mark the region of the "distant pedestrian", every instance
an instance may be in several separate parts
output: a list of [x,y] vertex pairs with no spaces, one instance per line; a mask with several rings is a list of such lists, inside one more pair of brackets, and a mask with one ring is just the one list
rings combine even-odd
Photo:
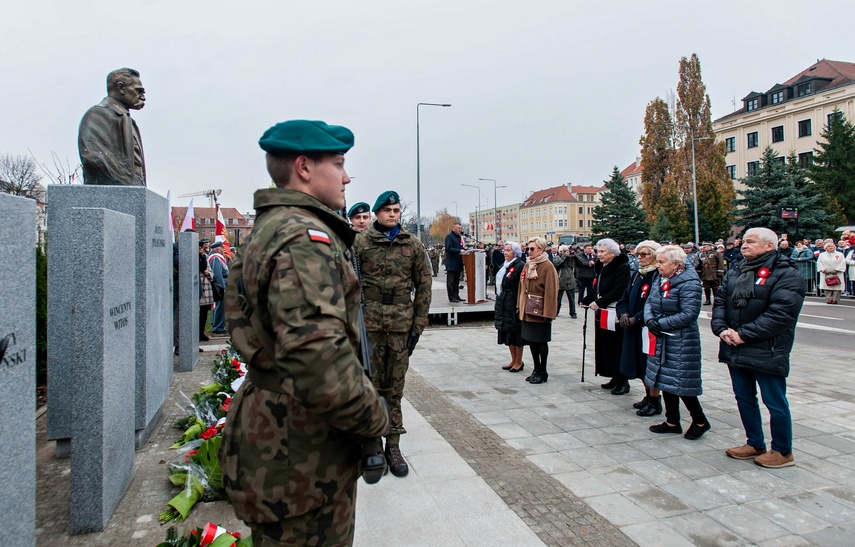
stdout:
[[824,246],[825,252],[820,254],[817,260],[817,270],[820,276],[820,289],[824,291],[826,298],[827,304],[837,304],[844,286],[844,272],[846,268],[846,262],[842,252],[838,251],[835,244],[831,239]]
[[593,293],[593,285],[597,275],[595,268],[597,257],[594,253],[592,244],[585,244],[583,250],[577,252],[574,256],[576,263],[576,272],[578,292],[578,300],[580,305],[585,298]]
[[571,318],[577,318],[576,309],[576,289],[577,285],[575,271],[576,264],[568,246],[562,244],[553,259],[553,263],[558,273],[559,277],[558,298],[556,315],[560,315],[563,294],[566,294],[568,299],[569,314]]
[[[794,342],[796,322],[804,301],[805,287],[803,278],[793,262],[776,251],[777,235],[767,228],[753,228],[746,232],[742,252],[744,259],[727,273],[715,299],[711,322],[712,332],[720,338],[719,361],[728,365],[735,397],[747,438],[746,445],[727,449],[725,454],[736,459],[753,459],[757,465],[776,468],[794,465],[792,453],[792,422],[786,394],[786,380],[790,370],[790,354]],[[767,453],[757,394],[758,385],[770,415],[771,451]]]

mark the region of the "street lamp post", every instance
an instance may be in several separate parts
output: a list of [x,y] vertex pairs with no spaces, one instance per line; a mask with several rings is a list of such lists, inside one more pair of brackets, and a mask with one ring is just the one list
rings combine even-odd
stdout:
[[451,201],[455,206],[455,217],[458,221],[459,220],[458,213],[458,205],[456,201]]
[[461,186],[476,188],[478,191],[478,200],[476,209],[475,228],[475,237],[476,243],[479,241],[478,234],[479,215],[478,213],[481,202],[480,193],[480,187],[475,185],[465,184],[461,183]]
[[711,140],[713,137],[694,137],[694,132],[691,130],[692,166],[693,203],[694,221],[694,228],[695,244],[700,245],[699,230],[698,210],[696,176],[695,153],[695,140]]
[[479,178],[479,180],[484,181],[492,181],[494,186],[494,218],[495,222],[496,244],[498,244],[500,237],[500,224],[498,216],[497,203],[497,188],[507,188],[507,185],[497,186],[496,180],[491,178]]
[[417,203],[417,236],[420,242],[422,238],[421,233],[420,185],[420,131],[419,108],[421,106],[451,107],[451,104],[443,103],[431,103],[419,102],[417,105],[417,197],[416,195]]

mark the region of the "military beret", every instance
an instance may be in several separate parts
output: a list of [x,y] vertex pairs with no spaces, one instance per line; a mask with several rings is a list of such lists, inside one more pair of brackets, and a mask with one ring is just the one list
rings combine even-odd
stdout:
[[354,135],[349,129],[339,126],[331,126],[321,121],[301,120],[291,120],[279,123],[266,130],[259,141],[259,145],[263,150],[272,154],[283,153],[344,153],[354,146]]
[[364,202],[358,202],[351,207],[347,214],[347,217],[350,218],[358,214],[367,213],[370,211],[370,205]]
[[400,203],[399,195],[395,192],[390,190],[383,193],[378,197],[372,209],[372,212],[375,212],[382,208],[386,206]]
[[223,247],[223,245],[222,241],[216,241],[211,245],[211,249],[222,247]]

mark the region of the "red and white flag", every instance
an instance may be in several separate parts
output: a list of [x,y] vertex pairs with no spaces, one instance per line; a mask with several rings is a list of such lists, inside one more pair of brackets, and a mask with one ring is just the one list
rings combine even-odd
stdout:
[[616,331],[616,310],[608,308],[600,310],[600,328],[611,331]]
[[650,356],[654,356],[656,352],[657,337],[651,333],[647,327],[643,327],[641,335],[642,335],[642,350],[645,354]]
[[183,232],[187,230],[195,230],[195,216],[194,209],[193,200],[192,197],[189,204],[184,218],[181,226],[179,232]]
[[232,256],[227,232],[225,228],[225,221],[221,210],[218,203],[216,205],[217,216],[216,221],[215,242],[219,241],[223,243],[224,254],[228,257]]

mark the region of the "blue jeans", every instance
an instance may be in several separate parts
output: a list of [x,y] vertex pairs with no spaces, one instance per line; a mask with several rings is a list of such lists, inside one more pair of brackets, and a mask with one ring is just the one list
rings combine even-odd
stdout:
[[214,308],[213,313],[211,318],[212,330],[214,332],[225,332],[224,307],[224,301],[214,302]]
[[757,396],[757,387],[759,386],[763,402],[771,416],[771,449],[785,455],[792,452],[792,427],[791,416],[786,395],[786,378],[774,376],[750,369],[729,366],[733,390],[742,422],[747,436],[747,444],[757,449],[766,449],[762,425],[762,421]]

